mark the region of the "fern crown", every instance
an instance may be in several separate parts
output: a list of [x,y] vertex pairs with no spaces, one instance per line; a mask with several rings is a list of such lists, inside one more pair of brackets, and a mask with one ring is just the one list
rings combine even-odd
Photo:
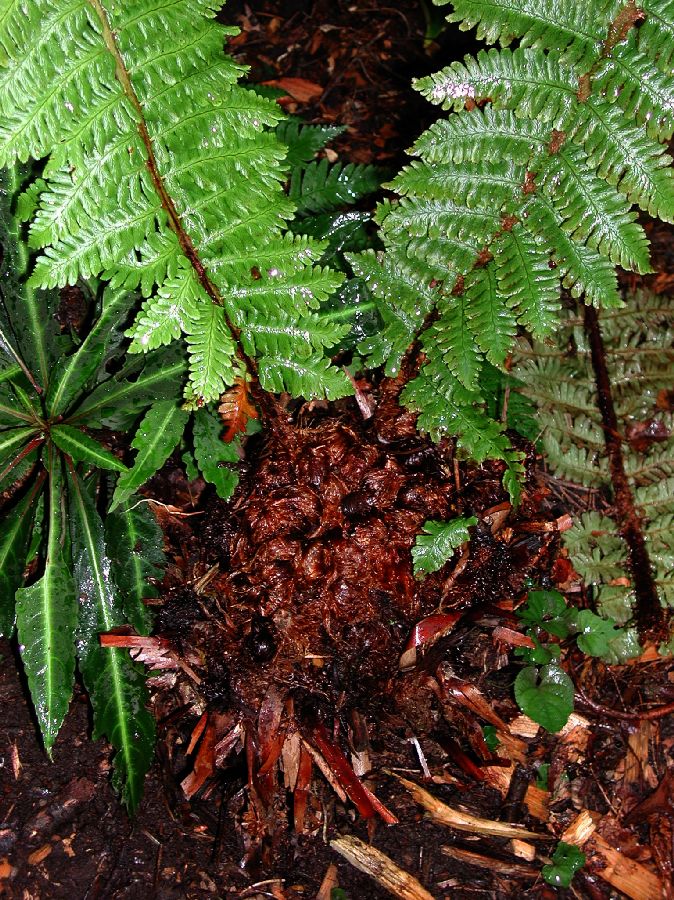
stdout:
[[313,337],[314,312],[339,283],[340,275],[313,265],[322,253],[322,244],[282,233],[294,207],[283,192],[285,148],[270,129],[283,117],[277,105],[236,83],[244,69],[222,53],[223,37],[237,33],[212,21],[221,4],[206,0],[34,0],[0,0],[0,164],[47,158],[42,179],[29,190],[40,198],[30,229],[32,247],[42,249],[32,276],[33,283],[47,288],[73,283],[80,277],[103,276],[115,287],[138,288],[146,299],[131,333],[133,351],[148,351],[185,335],[190,363],[190,395],[206,400],[216,399],[244,368],[258,369],[262,387],[313,396],[338,397],[350,391],[349,381],[323,358],[323,351],[344,336],[344,325],[324,326],[319,337]]

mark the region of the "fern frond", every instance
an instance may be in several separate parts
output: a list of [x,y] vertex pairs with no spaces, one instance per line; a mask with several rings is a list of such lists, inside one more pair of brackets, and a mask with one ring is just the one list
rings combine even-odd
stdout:
[[585,103],[579,105],[578,113],[571,132],[572,139],[583,146],[588,158],[588,164],[594,168],[599,176],[618,188],[628,199],[650,214],[668,222],[674,221],[674,173],[671,167],[673,161],[660,144],[633,123],[618,106],[592,96]]
[[637,215],[631,208],[629,201],[614,188],[596,175],[587,165],[582,148],[564,143],[557,153],[551,156],[541,185],[545,193],[562,218],[562,228],[578,243],[586,242],[589,247],[623,268],[643,273],[650,271],[649,246],[643,229],[636,222]]
[[525,0],[521,3],[510,0],[452,0],[453,12],[447,17],[449,22],[459,22],[462,31],[477,26],[477,37],[490,44],[499,43],[505,47],[518,38],[522,47],[538,47],[562,52],[568,62],[578,65],[586,65],[592,62],[601,49],[603,39],[602,24],[606,19],[611,19],[618,5],[612,0],[590,0],[582,4],[569,0],[552,4],[543,0]]
[[424,158],[427,163],[469,162],[478,163],[491,159],[509,159],[519,165],[525,165],[546,149],[550,139],[550,129],[542,122],[533,119],[521,118],[509,109],[495,109],[490,105],[483,108],[477,107],[460,115],[437,121],[419,137],[409,152]]
[[309,163],[304,169],[296,169],[293,173],[290,184],[289,196],[297,206],[298,215],[330,211],[340,206],[353,203],[361,197],[377,190],[382,180],[379,171],[375,166],[337,163],[331,165],[326,158]]
[[593,76],[593,91],[602,96],[610,103],[616,103],[622,110],[627,118],[635,120],[639,125],[644,126],[649,137],[661,142],[670,140],[674,131],[674,81],[671,76],[671,71],[667,74],[654,70],[651,59],[637,48],[638,34],[632,30],[626,41],[619,43],[608,56],[603,59]]
[[495,367],[501,367],[512,347],[517,328],[516,319],[511,308],[498,292],[497,275],[494,265],[490,264],[482,269],[476,269],[466,278],[464,283],[467,308],[467,324],[477,345],[485,358]]
[[657,64],[661,71],[670,76],[674,54],[674,2],[670,0],[646,0],[639,5],[646,12],[646,20],[639,29],[638,41],[639,49]]
[[198,397],[219,397],[234,381],[238,373],[235,367],[235,358],[236,348],[226,324],[223,309],[210,302],[203,302],[195,308],[193,317],[186,324],[186,337],[189,358],[190,384]]
[[[133,328],[133,351],[148,350],[186,333],[190,349],[192,390],[210,400],[231,380],[235,334],[231,334],[223,314],[209,307],[225,305],[231,322],[248,306],[299,315],[333,291],[340,278],[317,273],[313,282],[309,267],[319,255],[305,238],[295,246],[301,266],[288,263],[283,288],[261,290],[256,273],[275,268],[267,248],[289,250],[282,234],[295,208],[283,192],[287,150],[272,131],[284,115],[275,103],[236,84],[244,69],[222,54],[223,35],[238,33],[214,23],[215,5],[204,0],[176,0],[170,3],[136,0],[114,5],[106,0],[34,0],[27,12],[20,4],[6,2],[0,21],[0,107],[0,164],[46,156],[39,206],[30,232],[33,247],[42,248],[31,282],[40,286],[59,286],[102,275],[118,287],[137,288],[149,299]],[[301,155],[317,145],[318,132],[280,129]],[[335,175],[333,187],[354,188],[343,173]]]
[[514,200],[524,181],[525,169],[510,159],[500,162],[435,163],[431,166],[423,162],[416,161],[405,167],[393,181],[385,186],[402,196],[412,195],[427,200],[450,200],[469,209],[479,209],[483,208],[500,209]]
[[536,49],[507,50],[480,51],[475,58],[466,57],[463,63],[455,62],[437,73],[414,81],[415,88],[431,102],[440,105],[443,109],[461,111],[468,102],[471,106],[489,100],[495,109],[512,109],[520,116],[545,122],[564,121],[576,102],[577,89],[572,68],[562,65],[558,56]]
[[425,270],[414,266],[413,261],[395,260],[390,252],[382,257],[370,252],[347,257],[356,275],[363,279],[375,300],[383,327],[373,336],[362,341],[357,350],[368,357],[369,364],[374,367],[385,365],[386,375],[397,376],[402,357],[437,300],[437,290],[432,286]]
[[468,301],[464,294],[454,297],[444,298],[438,306],[440,317],[421,337],[425,351],[434,358],[441,357],[444,364],[461,385],[471,392],[476,392],[482,357],[468,322]]
[[314,158],[316,153],[320,150],[330,141],[341,134],[346,130],[346,126],[332,126],[306,125],[296,118],[291,118],[279,123],[276,129],[276,135],[279,141],[286,146],[287,150],[284,162],[287,169],[291,172],[295,167],[310,163]]
[[479,463],[488,458],[505,460],[507,469],[503,480],[515,503],[518,495],[518,487],[523,471],[520,454],[511,448],[502,424],[488,418],[484,412],[482,399],[478,393],[467,390],[452,374],[438,355],[421,368],[418,376],[407,384],[401,395],[401,401],[413,411],[419,412],[418,427],[429,433],[435,441],[443,435],[458,435],[458,447]]
[[615,268],[608,259],[591,250],[582,243],[578,243],[566,233],[568,226],[550,201],[541,194],[537,194],[527,206],[527,223],[532,232],[544,241],[546,246],[553,248],[552,257],[560,275],[563,286],[569,290],[574,298],[579,298],[584,294],[588,301],[596,306],[605,308],[621,306],[623,302],[619,294]]
[[539,339],[545,337],[554,327],[559,307],[559,279],[554,270],[550,268],[544,246],[538,238],[530,233],[522,225],[518,224],[504,234],[495,247],[496,275],[501,293],[508,298],[507,303],[515,311],[519,323]]
[[279,392],[284,389],[283,384],[295,396],[318,397],[335,400],[353,393],[351,383],[346,374],[330,366],[329,360],[313,357],[305,360],[297,359],[294,355],[286,356],[281,354],[261,357],[260,383],[265,390]]

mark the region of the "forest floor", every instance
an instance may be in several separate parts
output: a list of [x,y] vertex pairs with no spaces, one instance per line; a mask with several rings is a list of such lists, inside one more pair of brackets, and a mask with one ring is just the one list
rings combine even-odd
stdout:
[[[414,418],[397,406],[405,371],[395,382],[377,377],[359,383],[358,398],[334,404],[287,405],[269,434],[249,440],[240,486],[229,504],[215,499],[203,482],[188,483],[177,457],[146,487],[166,536],[170,562],[157,604],[156,639],[145,642],[144,659],[155,668],[153,702],[158,721],[158,752],[137,817],[129,820],[111,790],[108,747],[90,741],[87,700],[79,687],[50,762],[39,745],[12,645],[0,643],[0,895],[12,898],[274,898],[278,900],[355,900],[493,897],[673,898],[674,861],[674,666],[650,646],[629,665],[611,666],[569,650],[565,663],[576,684],[576,708],[564,730],[552,735],[521,714],[513,699],[513,649],[524,641],[514,612],[531,586],[555,587],[585,603],[584,588],[559,544],[560,525],[586,509],[587,494],[555,482],[526,443],[528,478],[521,507],[513,511],[501,486],[501,464],[474,466],[456,460],[451,440],[434,445],[416,433]],[[227,8],[227,20],[242,26],[231,50],[252,67],[251,80],[282,88],[284,107],[310,121],[348,126],[331,150],[343,160],[398,168],[411,141],[435,115],[410,89],[411,81],[472,49],[457,31],[424,46],[427,16],[420,2],[389,6],[378,0],[236,0]],[[420,582],[411,576],[410,549],[426,518],[445,519],[468,513],[479,519],[475,537],[457,559]],[[568,890],[550,887],[540,875],[559,840],[582,846],[587,861]],[[648,277],[652,289],[671,292],[674,276],[671,231],[651,231],[658,274]]]

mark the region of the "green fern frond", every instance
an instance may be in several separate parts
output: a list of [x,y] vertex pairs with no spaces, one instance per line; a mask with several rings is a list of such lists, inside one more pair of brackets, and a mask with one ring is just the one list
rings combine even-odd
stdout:
[[438,306],[440,317],[424,334],[422,338],[424,349],[433,358],[441,357],[444,364],[463,387],[472,392],[477,390],[478,378],[481,367],[482,356],[468,322],[468,302],[465,294],[454,297],[444,298]]
[[290,172],[296,167],[310,163],[318,152],[330,141],[341,134],[346,130],[346,126],[328,126],[306,125],[296,118],[291,118],[279,123],[276,129],[276,135],[279,141],[286,146],[287,150],[284,162]]
[[593,76],[593,89],[610,103],[617,103],[628,119],[632,119],[645,128],[649,137],[661,142],[670,140],[674,131],[674,111],[671,106],[672,88],[671,72],[667,74],[654,70],[651,59],[637,48],[638,34],[631,31],[626,41],[617,45],[610,55],[603,59]]
[[501,367],[512,347],[517,328],[517,322],[511,306],[498,291],[498,277],[494,265],[490,264],[481,269],[475,269],[466,279],[464,283],[467,308],[467,326],[484,357],[495,367]]
[[513,111],[506,109],[495,109],[490,105],[483,108],[477,107],[466,112],[460,117],[456,116],[439,120],[419,137],[410,152],[425,159],[427,163],[479,163],[489,159],[510,159],[517,165],[527,165],[534,155],[538,155],[546,149],[550,139],[549,129],[543,123],[533,119],[519,118]]
[[[0,165],[19,160],[46,158],[38,208],[30,232],[32,246],[42,250],[31,278],[34,286],[59,286],[102,275],[115,286],[141,290],[147,301],[132,331],[134,351],[145,351],[185,335],[190,349],[191,390],[210,401],[231,381],[237,334],[228,327],[251,303],[255,309],[301,316],[333,290],[340,278],[317,273],[312,284],[311,265],[321,254],[304,238],[294,246],[300,265],[285,263],[284,287],[266,285],[266,272],[280,264],[269,257],[268,248],[291,250],[282,235],[295,207],[283,192],[288,150],[272,130],[284,116],[276,103],[236,84],[244,69],[222,53],[223,36],[238,33],[213,21],[219,5],[203,0],[176,0],[170,3],[135,0],[116,5],[105,0],[35,0],[27,7],[7,0],[0,16],[0,107]],[[301,158],[335,131],[306,131],[286,125],[278,130]],[[343,187],[346,198],[364,171],[335,174],[333,188]],[[263,273],[264,291],[256,273]]]
[[402,196],[410,195],[427,200],[449,200],[468,209],[479,209],[483,208],[500,209],[513,202],[524,181],[525,169],[510,159],[500,162],[485,162],[475,163],[471,160],[461,163],[452,162],[428,164],[416,161],[405,167],[393,181],[385,186]]
[[[580,104],[570,135],[574,141],[582,144],[588,158],[588,164],[595,169],[598,175],[627,196],[629,200],[651,215],[672,223],[674,214],[674,173],[671,168],[672,160],[657,141],[649,137],[644,130],[636,126],[618,107],[592,95],[584,104]],[[670,93],[669,103],[674,99],[674,94]]]
[[559,303],[559,277],[550,267],[544,246],[538,237],[532,234],[518,223],[498,241],[494,249],[497,281],[501,295],[507,299],[508,306],[515,311],[519,323],[539,339],[548,335],[555,325]]
[[[671,435],[672,416],[657,409],[654,402],[660,390],[669,389],[674,358],[674,338],[672,328],[672,298],[641,293],[634,295],[623,309],[610,309],[600,314],[603,348],[620,435],[623,466],[653,569],[655,585],[662,605],[674,605],[674,440]],[[603,422],[597,401],[597,392],[589,344],[580,316],[567,310],[554,337],[556,346],[525,348],[516,355],[513,373],[518,379],[517,389],[536,404],[547,462],[557,476],[593,489],[606,501],[612,501],[615,482],[609,463]],[[563,539],[577,571],[596,591],[601,611],[622,623],[631,618],[634,595],[622,522],[596,512],[583,514]]]
[[428,314],[435,304],[437,292],[423,268],[415,267],[412,261],[393,260],[392,254],[378,255],[371,251],[357,256],[347,255],[355,274],[365,282],[371,293],[382,321],[382,326],[374,336],[366,338],[358,347],[359,352],[368,356],[370,364],[374,366],[385,365],[385,374],[395,377],[398,373],[402,357]]
[[331,165],[326,158],[309,163],[305,168],[294,170],[290,183],[289,195],[297,207],[297,215],[303,215],[329,211],[346,204],[351,204],[364,196],[377,190],[382,180],[379,171],[375,166],[337,163]]
[[[449,19],[465,30],[476,27],[478,37],[504,47],[480,52],[414,83],[423,96],[451,113],[419,137],[410,152],[418,157],[388,185],[400,199],[380,205],[377,215],[386,252],[396,266],[413,262],[436,284],[435,317],[420,339],[434,378],[424,370],[405,392],[429,430],[447,427],[449,416],[437,401],[437,393],[454,396],[439,362],[467,391],[475,391],[484,362],[502,366],[518,328],[538,339],[553,335],[560,319],[560,287],[600,308],[621,307],[615,266],[644,273],[651,271],[647,238],[633,205],[670,222],[674,212],[674,184],[670,158],[662,145],[674,128],[674,78],[662,62],[671,52],[644,45],[642,36],[647,25],[653,41],[667,47],[671,0],[643,8],[621,7],[618,0],[591,0],[586,4],[548,0],[455,0]],[[544,431],[560,455],[577,440],[583,445],[567,458],[566,476],[594,483],[602,433],[592,435],[587,421],[577,430],[561,422]],[[388,344],[372,339],[364,347],[377,360],[404,339],[404,329],[398,327]],[[386,298],[375,281],[372,292],[391,336],[394,301]],[[627,364],[619,374],[629,378]]]
[[453,375],[444,362],[439,355],[423,366],[417,378],[407,384],[401,395],[401,401],[413,411],[418,412],[418,428],[429,433],[435,441],[444,435],[458,435],[457,446],[478,463],[490,458],[504,460],[506,464],[504,483],[514,503],[518,502],[520,485],[523,473],[522,455],[511,448],[502,424],[491,419],[484,413],[484,403],[479,393],[467,390]]
[[192,388],[198,397],[218,397],[232,384],[239,373],[235,366],[235,358],[236,348],[226,324],[223,309],[215,304],[203,302],[195,310],[195,314],[187,323],[186,337]]
[[414,81],[415,88],[427,99],[447,110],[462,111],[467,103],[470,107],[489,100],[495,110],[506,109],[514,110],[520,116],[545,122],[564,121],[576,102],[578,86],[574,81],[574,70],[561,64],[557,56],[535,49],[480,51],[475,58],[466,57],[463,63],[455,62],[437,73]]
[[587,65],[599,54],[605,36],[602,31],[602,22],[612,19],[618,4],[613,0],[590,0],[581,4],[568,0],[552,4],[543,0],[525,0],[521,3],[510,0],[452,0],[453,12],[446,18],[451,22],[459,22],[462,31],[477,26],[477,38],[491,44],[499,43],[505,47],[518,38],[522,47],[541,47],[548,50],[559,50],[569,62],[578,65]]
[[552,248],[552,258],[559,272],[563,286],[569,290],[575,299],[584,295],[592,305],[605,308],[621,306],[623,302],[619,294],[615,266],[606,258],[593,251],[583,244],[577,242],[566,233],[568,226],[550,201],[538,193],[529,203],[527,209],[527,223],[532,232],[542,239],[548,247]]
[[636,223],[637,213],[632,211],[629,201],[614,188],[596,175],[588,165],[581,147],[565,144],[550,158],[541,185],[545,194],[562,218],[562,227],[577,243],[584,244],[623,268],[643,273],[651,270],[649,258],[649,246],[643,229]]
[[658,65],[660,70],[670,76],[674,59],[674,2],[670,0],[646,0],[639,4],[646,14],[646,20],[639,29],[638,40],[639,49]]
[[335,400],[353,393],[351,383],[346,374],[331,367],[328,360],[313,357],[308,359],[298,359],[294,354],[286,355],[279,354],[272,356],[262,356],[260,367],[260,382],[265,391],[280,392],[285,384],[293,396],[320,397],[330,400]]

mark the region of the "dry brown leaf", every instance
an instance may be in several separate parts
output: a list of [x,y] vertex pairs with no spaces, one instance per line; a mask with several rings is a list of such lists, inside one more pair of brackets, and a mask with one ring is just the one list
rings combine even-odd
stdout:
[[287,92],[288,95],[300,102],[309,102],[320,97],[323,93],[324,89],[321,85],[302,78],[294,77],[285,77],[283,78],[269,80],[261,83],[269,86],[276,87]]

